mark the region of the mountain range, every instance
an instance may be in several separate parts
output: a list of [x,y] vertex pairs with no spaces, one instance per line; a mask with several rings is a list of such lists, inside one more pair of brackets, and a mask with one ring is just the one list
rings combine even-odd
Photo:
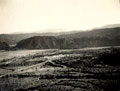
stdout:
[[8,44],[10,46],[15,46],[15,48],[30,49],[62,49],[80,48],[89,47],[95,47],[112,46],[120,46],[120,27],[118,26],[114,26],[114,28],[112,24],[111,28],[110,26],[108,27],[99,28],[87,31],[75,31],[69,32],[51,33],[34,33],[16,34],[1,34],[0,37],[0,42]]

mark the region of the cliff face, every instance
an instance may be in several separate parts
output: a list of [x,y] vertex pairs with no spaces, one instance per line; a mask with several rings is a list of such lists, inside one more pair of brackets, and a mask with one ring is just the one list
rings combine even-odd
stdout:
[[0,42],[0,50],[9,50],[10,49],[9,45],[5,42]]

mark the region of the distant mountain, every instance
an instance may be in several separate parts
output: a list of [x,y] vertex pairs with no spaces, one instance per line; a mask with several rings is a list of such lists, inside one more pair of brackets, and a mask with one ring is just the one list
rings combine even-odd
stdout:
[[120,24],[109,24],[111,25],[107,25],[100,27],[103,28],[113,28],[120,27]]
[[16,45],[17,43],[18,42],[24,39],[29,38],[35,36],[57,36],[65,34],[71,34],[75,32],[73,31],[71,32],[64,32],[54,33],[50,32],[44,33],[30,33],[16,34],[0,34],[0,42],[5,42],[9,44],[10,45]]
[[61,35],[58,37],[62,38],[66,38],[65,39],[69,40],[68,45],[71,45],[71,47],[76,48],[91,47],[111,46],[120,46],[120,27],[115,27],[117,28],[109,28],[95,29],[90,31],[76,32],[78,33],[68,34]]
[[[34,33],[18,34],[1,34],[0,37],[0,42],[4,42],[11,46],[13,46],[17,44],[16,48],[25,48],[34,49],[38,48],[42,49],[46,48],[50,49],[51,48],[63,48],[61,49],[70,48],[75,48],[92,47],[115,46],[120,46],[120,29],[119,24],[115,25],[111,25],[105,26],[104,27],[91,30],[87,31],[74,31],[68,32],[52,33]],[[54,44],[55,42],[55,46]],[[35,37],[36,36],[38,37]]]
[[0,40],[1,42],[5,42],[9,44],[9,45],[13,45],[22,40],[28,38],[35,36],[46,36],[51,35],[49,36],[54,36],[54,34],[50,33],[27,33],[23,34],[1,34],[0,36]]
[[87,31],[83,31],[75,33],[69,34],[64,34],[59,36],[59,37],[64,38],[72,38],[70,39],[78,38],[82,38],[86,37],[87,38],[98,37],[102,38],[105,37],[111,39],[115,38],[116,36],[117,38],[120,37],[120,27],[116,27],[114,28],[107,28],[95,29]]
[[33,37],[23,40],[19,42],[18,43],[16,47],[18,48],[37,49],[52,49],[50,48],[55,49],[53,48],[62,49],[66,49],[77,48],[92,47],[96,47],[113,46],[120,46],[120,28],[118,27],[116,28],[108,28],[100,29],[96,29],[89,31],[79,32],[75,33],[77,32],[66,34],[65,34],[53,37],[54,36],[41,36]]

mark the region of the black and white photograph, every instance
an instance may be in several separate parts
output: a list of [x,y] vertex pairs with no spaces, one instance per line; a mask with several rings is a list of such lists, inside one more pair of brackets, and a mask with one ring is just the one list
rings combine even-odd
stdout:
[[0,0],[0,91],[120,91],[120,0]]

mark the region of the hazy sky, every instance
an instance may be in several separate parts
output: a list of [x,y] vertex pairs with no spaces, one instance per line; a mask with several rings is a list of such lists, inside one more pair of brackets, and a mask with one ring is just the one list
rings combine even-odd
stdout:
[[84,30],[109,24],[120,24],[120,5],[119,0],[0,0],[0,33],[4,33],[23,32],[54,32],[56,28],[57,30],[56,32],[62,31],[79,30]]

